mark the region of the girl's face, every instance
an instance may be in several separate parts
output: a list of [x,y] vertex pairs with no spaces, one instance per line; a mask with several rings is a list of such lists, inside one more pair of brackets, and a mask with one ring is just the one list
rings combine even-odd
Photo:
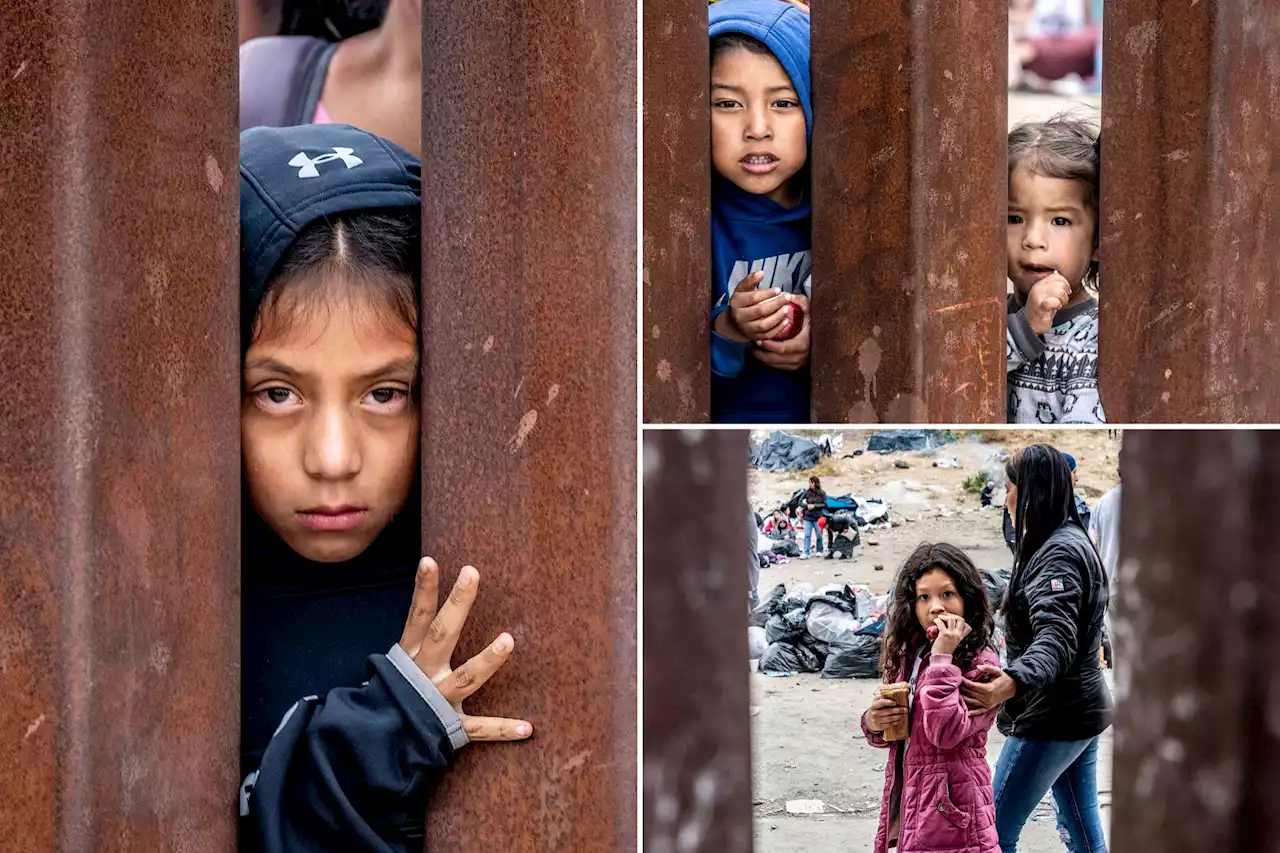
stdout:
[[242,439],[245,474],[254,509],[291,548],[307,559],[323,562],[341,562],[362,553],[400,511],[413,484],[419,449],[419,413],[413,394],[418,368],[418,344],[414,331],[400,324],[372,318],[372,308],[338,298],[328,310],[304,310],[282,326],[279,333],[253,341],[243,363]]
[[948,613],[965,617],[964,603],[951,577],[946,571],[939,569],[932,569],[920,577],[916,583],[915,613],[922,628],[928,629],[938,616]]
[[747,192],[766,196],[787,208],[799,202],[798,191],[788,183],[803,167],[807,159],[806,122],[800,99],[788,75],[775,57],[736,47],[717,56],[711,68],[711,133],[713,166],[719,174]]
[[1012,517],[1016,518],[1016,512],[1018,496],[1017,493],[1017,486],[1011,481],[1006,480],[1006,492],[1005,507]]
[[1098,260],[1093,241],[1097,218],[1097,209],[1088,203],[1090,188],[1086,181],[1043,177],[1021,167],[1010,172],[1007,235],[1007,274],[1024,300],[1034,284],[1057,270],[1077,290],[1092,261]]

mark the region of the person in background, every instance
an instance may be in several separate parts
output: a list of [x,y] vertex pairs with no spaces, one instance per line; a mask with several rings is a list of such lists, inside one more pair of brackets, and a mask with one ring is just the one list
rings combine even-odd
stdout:
[[822,531],[818,523],[825,513],[827,496],[821,487],[820,479],[816,476],[811,476],[809,480],[809,487],[800,501],[803,508],[804,530],[804,538],[802,559],[808,559],[810,555],[810,534],[816,534],[816,550],[819,554],[823,553]]
[[748,506],[750,520],[748,526],[749,550],[748,572],[749,584],[749,599],[750,605],[749,612],[759,606],[758,585],[760,567],[758,547],[759,543],[758,537],[760,532],[759,517],[755,510]]
[[258,126],[289,126],[332,123],[353,125],[394,143],[419,156],[421,151],[421,0],[390,0],[378,26],[336,42],[312,36],[277,36],[251,39],[240,46],[240,130]]
[[1071,455],[1063,452],[1063,455],[1067,461],[1071,472],[1073,489],[1075,490],[1075,500],[1077,511],[1080,516],[1082,523],[1087,530],[1090,524],[1091,512],[1084,498],[1080,494],[1076,459]]
[[[1112,590],[1112,599],[1114,599],[1120,544],[1121,504],[1122,482],[1102,496],[1094,508],[1089,526],[1089,533],[1098,550]],[[1111,612],[1109,607],[1106,622],[1106,640],[1104,650],[1107,665],[1114,668],[1114,633]],[[1122,478],[1123,448],[1117,463],[1117,475]]]

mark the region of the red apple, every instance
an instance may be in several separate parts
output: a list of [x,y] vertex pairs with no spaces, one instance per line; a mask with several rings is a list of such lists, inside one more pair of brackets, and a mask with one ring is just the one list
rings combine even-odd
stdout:
[[926,634],[929,641],[932,642],[936,640],[939,633],[939,629],[937,625],[930,625],[926,630]]
[[802,328],[804,319],[804,309],[795,302],[787,304],[788,316],[783,322],[773,339],[779,341],[790,340],[799,334]]

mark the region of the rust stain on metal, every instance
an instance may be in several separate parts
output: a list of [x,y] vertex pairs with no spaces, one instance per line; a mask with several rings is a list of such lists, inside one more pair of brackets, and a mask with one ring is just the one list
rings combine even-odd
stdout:
[[1117,663],[1112,835],[1113,850],[1158,850],[1163,853],[1240,852],[1272,849],[1280,830],[1280,812],[1275,808],[1280,779],[1280,595],[1275,582],[1278,558],[1275,531],[1280,522],[1280,433],[1264,431],[1128,431],[1125,436],[1121,562],[1113,590]]
[[1115,422],[1273,422],[1280,419],[1280,350],[1274,343],[1280,324],[1280,81],[1280,6],[1217,0],[1175,4],[1144,0],[1108,4],[1104,47],[1105,87],[1102,145],[1103,170],[1100,316],[1101,388],[1109,419]]
[[740,431],[696,432],[662,430],[645,432],[642,452],[644,517],[644,751],[643,784],[645,851],[687,850],[751,853],[751,754],[746,607],[750,558],[747,433]]
[[1004,418],[1004,209],[1006,202],[1006,44],[999,36],[1008,24],[1005,4],[870,0],[858,3],[818,3],[813,6],[814,210],[813,418],[817,422],[1002,422]]
[[[451,573],[467,562],[481,569],[481,595],[459,646],[459,656],[474,653],[504,629],[516,638],[513,662],[467,704],[468,713],[527,717],[536,731],[527,743],[468,746],[434,798],[428,816],[428,848],[470,853],[576,850],[627,851],[636,847],[636,269],[635,18],[600,0],[543,6],[502,0],[496,3],[437,6],[423,20],[424,284],[423,530],[425,549]],[[478,344],[491,338],[499,344],[483,355]]]
[[121,6],[18,0],[0,34],[0,127],[0,227],[6,236],[0,303],[0,382],[7,389],[0,407],[0,670],[5,698],[0,704],[0,818],[6,850],[234,850],[238,772],[239,407],[236,184],[214,180],[237,169],[235,18],[232,3]]
[[710,416],[710,309],[712,296],[709,203],[710,180],[708,19],[706,4],[660,0],[644,3],[644,40],[643,167],[644,171],[643,298],[643,410],[646,423],[706,423]]

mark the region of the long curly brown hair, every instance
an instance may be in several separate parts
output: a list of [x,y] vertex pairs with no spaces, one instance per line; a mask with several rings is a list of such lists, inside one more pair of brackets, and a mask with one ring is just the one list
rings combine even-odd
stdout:
[[994,628],[994,612],[989,602],[981,575],[970,559],[958,547],[945,543],[921,543],[906,560],[896,575],[888,607],[888,616],[882,639],[880,665],[885,682],[897,681],[902,668],[904,657],[927,642],[927,636],[915,613],[916,583],[925,574],[936,569],[944,571],[950,576],[964,604],[965,618],[972,630],[953,653],[953,661],[962,671],[969,669],[982,649],[990,647]]

